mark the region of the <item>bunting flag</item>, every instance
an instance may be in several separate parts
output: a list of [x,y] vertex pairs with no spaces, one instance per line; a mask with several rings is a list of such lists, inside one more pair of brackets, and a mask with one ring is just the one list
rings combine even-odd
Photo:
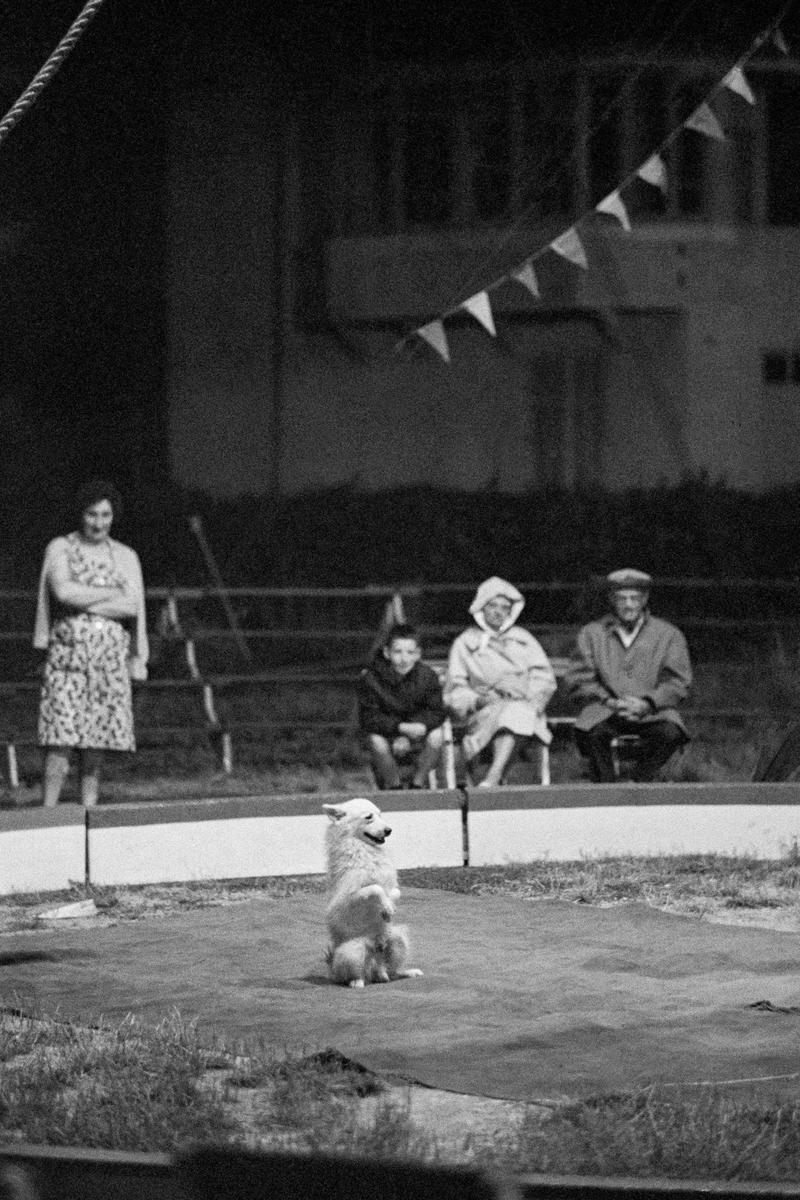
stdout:
[[540,299],[540,292],[537,278],[532,263],[528,261],[512,273],[512,277],[528,290],[536,299]]
[[442,358],[446,363],[450,363],[450,354],[446,336],[442,321],[438,320],[434,320],[416,331]]
[[750,105],[755,104],[755,97],[746,79],[743,70],[738,66],[734,66],[728,74],[723,79],[721,85],[736,93],[746,100]]
[[612,216],[618,220],[626,232],[631,232],[631,225],[626,208],[617,189],[603,199],[596,207],[595,211]]
[[588,269],[588,261],[576,228],[572,226],[549,244],[551,249],[556,253],[584,269]]
[[660,189],[663,193],[667,193],[668,185],[666,166],[659,154],[653,154],[635,173],[644,181]]
[[789,53],[789,48],[785,38],[780,28],[776,27],[772,35],[772,40],[775,45],[783,54],[788,55]]
[[[771,30],[768,26],[752,44],[749,50],[687,118],[635,172],[620,182],[617,187],[596,205],[594,212],[614,217],[626,232],[631,232],[632,226],[626,205],[622,198],[623,189],[636,177],[666,194],[668,190],[668,175],[663,153],[682,129],[690,130],[719,141],[726,142],[726,135],[709,102],[721,88],[729,89],[751,105],[756,104],[756,98],[745,76],[743,67],[765,42],[770,39],[783,54],[789,55],[789,48],[781,30],[777,26]],[[537,300],[542,298],[534,262],[549,250],[585,270],[590,266],[578,230],[582,222],[578,221],[558,237],[532,254],[517,268],[461,303],[458,307],[469,312],[492,337],[497,336],[489,295],[493,288],[513,279],[524,287]],[[423,338],[448,365],[451,360],[444,322],[458,309],[451,309],[413,332]]]
[[715,115],[707,103],[703,101],[694,111],[684,123],[684,127],[705,135],[720,141],[725,141],[726,137]]
[[496,336],[496,331],[491,310],[488,294],[485,290],[464,301],[462,307],[471,313],[492,336]]

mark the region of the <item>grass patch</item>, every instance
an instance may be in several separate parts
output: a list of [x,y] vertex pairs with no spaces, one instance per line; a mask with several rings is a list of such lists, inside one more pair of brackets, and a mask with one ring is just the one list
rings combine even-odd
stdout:
[[0,1041],[0,1140],[45,1144],[172,1152],[182,1144],[203,1143],[260,1149],[473,1164],[516,1174],[542,1173],[695,1179],[780,1181],[800,1179],[800,1099],[785,1100],[728,1094],[712,1087],[689,1090],[653,1088],[556,1105],[520,1105],[512,1120],[476,1128],[466,1115],[457,1146],[440,1145],[433,1126],[415,1121],[412,1103],[389,1093],[382,1081],[333,1050],[279,1051],[266,1045],[239,1052],[201,1046],[194,1028],[176,1016],[152,1029],[130,1017],[115,1029],[84,1029],[49,1019],[6,1021]]
[[[284,1149],[312,1153],[331,1153],[432,1161],[438,1156],[435,1141],[412,1121],[408,1106],[384,1094],[384,1084],[368,1071],[333,1050],[279,1054],[266,1047],[248,1054],[243,1067],[232,1074],[230,1083],[241,1088],[258,1088],[249,1118],[249,1143],[263,1149]],[[373,1101],[366,1112],[361,1102],[368,1098]]]
[[700,913],[713,909],[775,909],[800,906],[800,867],[794,856],[780,861],[708,855],[687,855],[646,858],[633,857],[565,862],[542,861],[493,867],[441,868],[418,868],[400,873],[405,886],[431,887],[473,895],[508,895],[527,900],[555,899],[588,904],[640,902],[659,908],[688,913]]
[[[794,854],[781,861],[714,855],[696,855],[614,858],[565,862],[538,861],[482,867],[413,868],[399,872],[402,886],[440,889],[470,895],[505,895],[529,901],[551,899],[592,904],[639,902],[679,911],[700,912],[709,907],[733,909],[776,909],[800,906],[800,864]],[[47,894],[33,893],[0,897],[0,929],[37,927],[36,912],[43,905],[93,898],[100,912],[113,920],[128,921],[262,899],[280,899],[303,893],[322,895],[327,887],[324,875],[193,881],[173,884],[106,887],[77,885],[68,891]]]
[[513,1172],[696,1179],[777,1181],[800,1179],[800,1100],[780,1101],[731,1096],[710,1087],[688,1097],[653,1088],[620,1096],[605,1096],[558,1108],[544,1120],[532,1115],[525,1117],[517,1131],[477,1157],[483,1162],[500,1165]]
[[[402,1157],[431,1162],[436,1156],[435,1142],[412,1122],[407,1107],[383,1096],[384,1083],[334,1050],[285,1052],[264,1045],[244,1052],[202,1045],[194,1026],[176,1015],[152,1028],[131,1016],[115,1028],[86,1028],[48,1018],[5,1017],[0,1028],[0,1141],[121,1150],[172,1151],[189,1143],[238,1145],[252,1148]],[[366,1118],[360,1106],[367,1097],[374,1101]]]
[[93,1147],[127,1150],[172,1151],[180,1142],[231,1140],[236,1130],[219,1095],[200,1086],[206,1058],[192,1025],[186,1025],[177,1015],[152,1029],[131,1018],[111,1030],[83,1028],[50,1020],[23,1023],[3,1045],[4,1069],[0,1078],[0,1133],[5,1141],[22,1140],[36,1144]]

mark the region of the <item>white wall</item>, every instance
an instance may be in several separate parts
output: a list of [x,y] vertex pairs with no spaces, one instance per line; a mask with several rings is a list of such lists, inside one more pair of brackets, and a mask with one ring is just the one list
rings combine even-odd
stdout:
[[86,835],[84,810],[78,806],[65,804],[54,809],[27,809],[0,812],[0,894],[61,891],[84,883],[86,864]]
[[[382,793],[372,796],[393,828],[388,848],[397,868],[458,867],[464,863],[463,817],[466,804],[469,864],[475,866],[539,860],[563,861],[622,855],[724,854],[776,860],[797,852],[800,841],[800,784],[760,784],[740,783],[518,787],[447,792]],[[343,795],[310,795],[285,797],[255,796],[201,801],[103,806],[85,811],[78,806],[0,812],[0,893],[62,890],[83,881],[88,852],[89,880],[101,886],[325,873],[324,839],[327,822],[321,804],[346,799]]]
[[546,859],[565,861],[613,856],[663,856],[706,853],[769,859],[782,859],[800,846],[800,784],[704,784],[661,784],[582,787],[559,785],[546,789],[507,788],[469,792],[468,803],[469,863],[475,866]]

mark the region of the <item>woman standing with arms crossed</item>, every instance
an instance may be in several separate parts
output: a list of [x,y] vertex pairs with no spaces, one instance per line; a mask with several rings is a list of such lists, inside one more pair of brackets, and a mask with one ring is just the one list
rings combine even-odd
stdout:
[[148,651],[142,572],[136,551],[109,536],[112,522],[121,515],[121,502],[116,487],[107,481],[91,480],[76,497],[78,530],[50,541],[45,552],[40,580],[33,645],[47,651],[39,710],[38,739],[44,750],[43,805],[57,804],[69,770],[71,751],[78,752],[81,802],[87,807],[97,804],[101,763],[104,750],[135,751],[131,679],[145,680]]

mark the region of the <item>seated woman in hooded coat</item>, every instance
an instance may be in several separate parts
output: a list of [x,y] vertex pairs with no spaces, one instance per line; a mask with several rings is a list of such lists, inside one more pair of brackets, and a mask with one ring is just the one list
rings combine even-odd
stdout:
[[489,758],[488,770],[478,786],[489,787],[500,785],[510,762],[536,739],[547,745],[552,739],[544,713],[547,704],[556,689],[556,679],[551,665],[539,642],[526,630],[516,624],[526,602],[517,588],[499,577],[491,577],[480,585],[469,609],[475,624],[458,636],[451,647],[443,696],[445,703],[457,719],[467,722],[462,747],[467,763]]

